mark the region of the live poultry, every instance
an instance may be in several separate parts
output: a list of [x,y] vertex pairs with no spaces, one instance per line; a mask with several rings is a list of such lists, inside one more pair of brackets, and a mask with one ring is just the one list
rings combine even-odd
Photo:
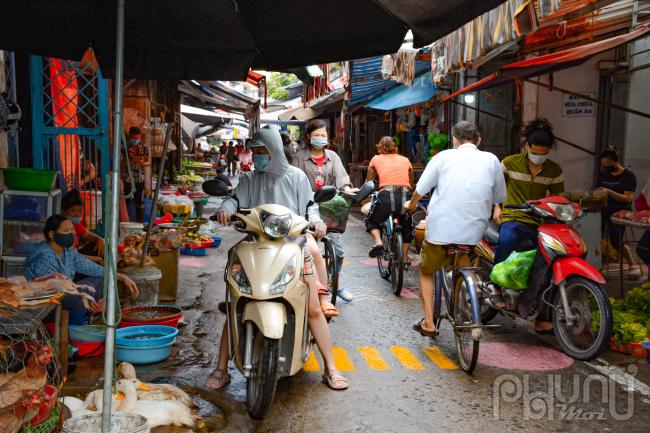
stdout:
[[31,398],[25,399],[14,404],[0,409],[0,433],[15,433],[19,432],[23,425],[27,423],[37,415],[41,402],[39,393],[34,393]]
[[152,429],[159,426],[169,425],[193,427],[195,422],[200,418],[192,414],[189,408],[178,401],[138,400],[135,387],[131,381],[126,379],[122,379],[117,382],[117,391],[124,393],[124,400],[119,403],[118,411],[138,414],[145,417]]
[[117,370],[125,379],[132,381],[136,389],[138,399],[155,400],[176,400],[181,402],[188,407],[194,407],[193,399],[184,391],[175,385],[169,384],[164,384],[142,383],[137,377],[135,369],[131,363],[123,362],[118,365]]
[[22,399],[26,393],[41,390],[47,384],[48,374],[46,368],[51,361],[52,354],[51,349],[47,346],[43,346],[36,349],[33,354],[29,357],[26,367],[15,374],[0,387],[0,409],[12,405]]

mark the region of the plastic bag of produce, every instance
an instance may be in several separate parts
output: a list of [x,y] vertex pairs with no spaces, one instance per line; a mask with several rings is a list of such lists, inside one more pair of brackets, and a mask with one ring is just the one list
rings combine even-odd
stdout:
[[536,250],[521,252],[514,252],[504,261],[494,266],[490,276],[491,281],[504,288],[522,290],[528,287],[528,279],[533,263],[536,254]]

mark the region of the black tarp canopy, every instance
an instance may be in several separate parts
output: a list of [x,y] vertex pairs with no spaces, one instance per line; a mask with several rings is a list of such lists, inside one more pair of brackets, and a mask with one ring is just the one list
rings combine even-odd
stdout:
[[[392,53],[398,50],[408,29],[413,31],[415,46],[421,46],[434,41],[504,1],[502,0],[299,0],[126,0],[124,76],[128,78],[149,79],[168,79],[244,80],[249,68],[277,70]],[[93,47],[104,75],[113,76],[115,58],[116,0],[3,0],[0,4],[0,49],[78,60],[88,47]]]

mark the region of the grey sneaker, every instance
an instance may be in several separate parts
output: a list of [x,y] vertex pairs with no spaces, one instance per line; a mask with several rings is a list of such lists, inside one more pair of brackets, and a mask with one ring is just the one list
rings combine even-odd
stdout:
[[343,288],[338,290],[337,295],[338,297],[347,302],[351,302],[354,298],[353,294],[349,291]]

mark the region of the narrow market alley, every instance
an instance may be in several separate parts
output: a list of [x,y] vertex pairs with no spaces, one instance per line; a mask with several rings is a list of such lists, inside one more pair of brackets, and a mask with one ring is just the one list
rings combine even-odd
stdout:
[[[314,357],[296,377],[280,380],[273,406],[264,421],[254,422],[245,411],[246,382],[231,364],[232,381],[223,391],[206,391],[202,385],[216,364],[218,342],[225,317],[216,307],[224,297],[223,273],[227,250],[242,235],[229,228],[221,229],[222,247],[212,250],[207,257],[181,257],[178,305],[184,309],[185,321],[171,357],[164,363],[137,367],[138,376],[145,381],[179,384],[192,395],[202,417],[195,432],[253,432],[260,433],[317,432],[340,433],[412,433],[441,431],[454,432],[569,431],[573,432],[620,431],[624,420],[627,432],[645,432],[650,421],[650,369],[646,361],[611,352],[590,363],[574,361],[559,350],[554,337],[536,335],[531,323],[496,318],[501,328],[490,330],[481,342],[479,365],[472,376],[457,367],[453,334],[445,322],[435,342],[412,331],[412,324],[421,317],[416,266],[409,271],[402,296],[398,298],[391,292],[389,283],[379,276],[375,261],[366,257],[369,244],[360,213],[353,213],[343,238],[347,253],[341,284],[356,296],[351,303],[339,302],[341,316],[330,323],[334,341],[337,366],[350,379],[350,389],[344,392],[330,391],[320,380],[321,356]],[[101,369],[93,365],[101,361],[101,357],[77,363],[77,372],[66,386],[66,392],[84,392],[96,383]],[[188,431],[178,427],[159,427],[155,433]]]

